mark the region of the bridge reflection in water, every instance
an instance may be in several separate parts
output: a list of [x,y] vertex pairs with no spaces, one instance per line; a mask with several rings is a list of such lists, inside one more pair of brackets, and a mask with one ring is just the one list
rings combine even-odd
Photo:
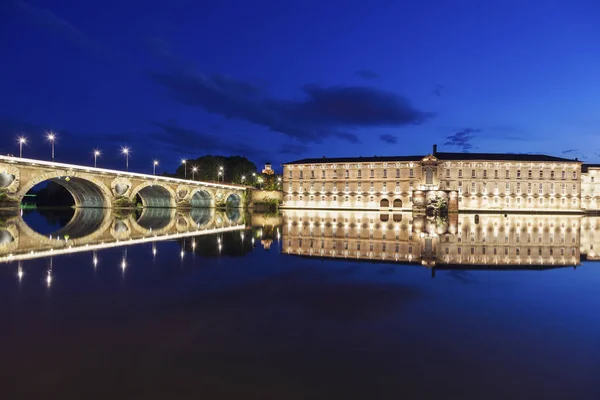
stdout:
[[537,214],[533,215],[515,214],[452,214],[445,218],[416,217],[411,213],[344,212],[308,210],[289,210],[283,214],[283,238],[282,251],[287,254],[307,256],[353,259],[375,261],[417,263],[428,267],[467,268],[547,268],[579,265],[582,259],[592,260],[599,259],[594,250],[600,242],[600,218],[595,216]]
[[142,243],[170,240],[241,230],[245,229],[245,217],[243,213],[237,212],[218,211],[213,208],[195,209],[185,211],[171,208],[144,208],[138,213],[119,214],[110,209],[76,208],[70,221],[63,227],[49,234],[42,234],[31,228],[20,215],[3,215],[0,220],[0,262],[7,262],[25,260],[132,245]]

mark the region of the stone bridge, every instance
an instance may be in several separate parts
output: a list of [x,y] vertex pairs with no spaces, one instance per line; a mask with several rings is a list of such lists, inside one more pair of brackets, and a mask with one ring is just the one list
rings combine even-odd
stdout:
[[20,215],[4,216],[0,225],[0,263],[109,248],[151,242],[189,237],[243,229],[245,225],[244,215],[235,208],[221,211],[207,208],[193,208],[189,210],[179,210],[172,208],[144,208],[140,214],[132,213],[121,215],[111,209],[93,208],[77,208],[70,222],[59,230],[50,234],[42,234],[29,227]]
[[76,207],[110,208],[135,203],[138,195],[144,207],[205,207],[225,206],[237,208],[245,206],[246,186],[189,180],[106,169],[6,156],[0,156],[0,206],[18,206],[24,197],[34,186],[47,181],[55,182],[68,190],[74,198]]

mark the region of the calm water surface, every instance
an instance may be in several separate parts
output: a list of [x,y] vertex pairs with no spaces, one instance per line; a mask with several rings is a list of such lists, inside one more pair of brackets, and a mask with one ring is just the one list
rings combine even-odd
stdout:
[[[288,214],[281,216],[243,215],[237,212],[184,215],[169,211],[134,216],[76,215],[72,211],[32,212],[2,220],[0,255],[14,257],[0,264],[0,361],[3,398],[158,399],[200,398],[229,399],[435,398],[504,399],[600,399],[600,264],[592,261],[593,231],[597,221],[567,219],[565,242],[541,246],[510,244],[511,250],[522,245],[520,254],[542,252],[544,267],[536,267],[524,261],[522,266],[439,264],[445,256],[444,234],[415,230],[416,220],[390,230],[379,216],[351,216],[350,234],[344,234],[346,214]],[[438,259],[436,269],[423,267],[418,258],[428,251],[427,237],[432,238]],[[365,237],[359,257],[343,255],[346,248],[356,251],[356,238]],[[368,256],[370,242],[375,242],[375,253],[387,240],[386,255]],[[365,221],[365,233],[358,218],[375,218],[374,229]],[[562,267],[548,268],[551,247],[553,258]],[[394,241],[400,243],[400,260],[395,262]],[[485,256],[493,254],[491,239],[487,238]],[[571,262],[571,247],[576,250],[577,263]],[[509,223],[527,225],[527,217]],[[455,243],[447,254],[457,254]],[[404,261],[410,247],[411,262]],[[53,251],[51,257],[36,250]],[[460,255],[471,252],[469,244]],[[325,254],[319,254],[322,240]]]

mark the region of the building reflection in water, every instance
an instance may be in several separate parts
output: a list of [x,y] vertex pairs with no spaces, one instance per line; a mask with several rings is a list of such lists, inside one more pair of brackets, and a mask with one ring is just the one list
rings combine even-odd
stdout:
[[418,263],[428,267],[436,266],[481,268],[498,267],[535,267],[572,266],[579,265],[582,258],[595,259],[594,239],[600,240],[600,236],[594,235],[600,225],[599,217],[564,214],[559,215],[539,214],[532,215],[518,214],[451,214],[445,218],[418,217],[410,213],[386,214],[388,213],[306,210],[289,210],[283,214],[283,253],[296,255],[339,258],[352,258],[362,260]]

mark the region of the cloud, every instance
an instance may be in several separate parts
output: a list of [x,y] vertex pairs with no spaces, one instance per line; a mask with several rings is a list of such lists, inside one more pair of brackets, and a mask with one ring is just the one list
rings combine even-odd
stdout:
[[562,154],[577,153],[579,152],[578,149],[566,149],[568,150],[564,150],[563,149]]
[[302,88],[303,98],[298,100],[288,100],[268,96],[264,88],[223,75],[174,71],[167,73],[150,72],[149,76],[153,81],[168,89],[170,95],[177,101],[188,106],[199,107],[209,112],[231,119],[242,120],[268,128],[271,132],[277,132],[298,140],[313,143],[320,143],[326,138],[336,138],[357,144],[361,141],[356,134],[348,131],[356,128],[386,126],[400,126],[423,123],[432,118],[434,114],[421,111],[415,108],[404,98],[394,93],[364,86],[336,86],[324,87],[316,85],[307,85]]
[[49,30],[62,35],[76,44],[83,46],[88,46],[89,40],[83,32],[62,18],[47,9],[31,5],[26,2],[18,0],[15,3],[19,9],[20,9],[30,16],[35,22]]
[[452,146],[459,147],[463,151],[468,151],[473,148],[472,141],[475,137],[475,134],[481,132],[481,129],[466,128],[446,137],[447,141],[443,144],[447,146]]
[[384,134],[380,136],[380,140],[386,143],[392,144],[396,144],[397,142],[397,138],[394,136],[388,134]]
[[365,79],[376,79],[380,77],[381,76],[377,73],[373,71],[364,69],[359,70],[355,71],[355,75]]
[[228,141],[226,135],[217,136],[192,130],[179,126],[172,120],[166,123],[154,122],[151,124],[161,130],[150,133],[148,137],[162,144],[168,149],[184,154],[188,154],[197,151],[206,153],[213,151],[252,156],[260,154],[260,151],[252,147],[238,141]]
[[440,96],[441,96],[444,89],[444,86],[440,84],[437,84],[434,88],[432,92],[432,94],[439,97]]
[[279,152],[281,154],[299,155],[304,153],[308,150],[308,146],[307,146],[300,144],[296,144],[290,143],[292,144],[286,144],[282,146]]

